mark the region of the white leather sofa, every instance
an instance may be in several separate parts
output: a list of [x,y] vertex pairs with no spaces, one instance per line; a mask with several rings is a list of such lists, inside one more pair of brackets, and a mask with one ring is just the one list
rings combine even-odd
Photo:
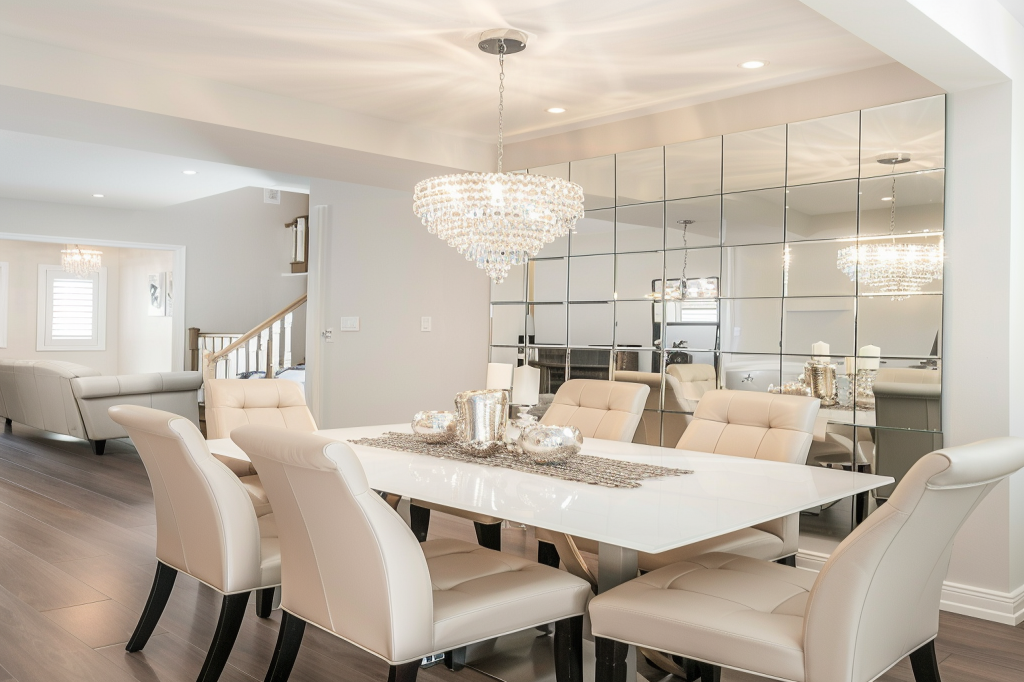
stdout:
[[95,453],[103,454],[106,439],[128,437],[127,432],[110,418],[107,411],[110,406],[128,404],[154,408],[173,413],[188,419],[198,426],[198,390],[202,383],[201,372],[178,372],[103,376],[95,369],[67,362],[0,359],[0,414],[8,424],[15,422],[44,430],[89,440]]

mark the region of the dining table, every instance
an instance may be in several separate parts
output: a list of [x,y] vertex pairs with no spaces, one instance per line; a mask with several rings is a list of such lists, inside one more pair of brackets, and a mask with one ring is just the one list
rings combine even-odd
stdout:
[[[863,493],[894,482],[890,477],[746,457],[714,454],[633,443],[584,438],[581,454],[673,468],[686,472],[640,481],[638,487],[609,487],[495,466],[482,457],[478,462],[449,459],[352,442],[389,433],[412,433],[409,423],[319,430],[317,435],[349,444],[364,468],[368,483],[373,489],[501,518],[515,524],[542,528],[598,542],[598,592],[603,592],[638,576],[638,552],[661,553]],[[245,453],[229,439],[209,440],[211,453],[247,460]],[[635,679],[635,652],[630,651],[628,680]],[[517,676],[484,671],[509,682]]]

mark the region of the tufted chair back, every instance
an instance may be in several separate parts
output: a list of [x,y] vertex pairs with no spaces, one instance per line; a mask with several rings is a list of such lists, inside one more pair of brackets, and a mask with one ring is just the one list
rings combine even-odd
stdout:
[[1024,467],[1024,438],[998,438],[940,450],[924,456],[909,471],[890,498],[837,547],[820,572],[809,595],[803,624],[805,680],[850,680],[860,682],[875,679],[893,663],[933,639],[937,635],[940,598],[956,534],[969,515],[1002,479]]
[[234,429],[247,424],[278,427],[295,431],[313,432],[318,428],[306,404],[302,387],[295,382],[284,379],[212,379],[205,382],[205,394],[207,437],[211,439],[227,438]]
[[567,381],[559,388],[552,403],[539,422],[546,425],[576,426],[585,437],[628,442],[632,440],[642,415],[650,390],[647,385],[615,381],[574,379]]
[[189,574],[226,594],[250,591],[264,586],[261,574],[261,535],[254,509],[241,482],[230,470],[212,456],[199,430],[190,420],[171,413],[136,405],[120,405],[109,408],[110,417],[127,431],[145,465],[153,489],[157,521],[157,558],[169,566]]
[[804,464],[812,441],[814,426],[820,404],[818,399],[808,397],[733,390],[715,390],[704,393],[689,425],[676,446],[679,449]]
[[431,581],[423,551],[407,524],[379,495],[370,489],[358,458],[347,444],[316,435],[248,425],[232,432],[231,439],[248,454],[257,470],[275,510],[281,544],[282,568],[282,608],[390,661],[403,661],[433,649],[433,606]]

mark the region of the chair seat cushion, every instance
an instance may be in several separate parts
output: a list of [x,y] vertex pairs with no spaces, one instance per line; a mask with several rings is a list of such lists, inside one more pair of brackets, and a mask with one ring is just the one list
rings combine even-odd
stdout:
[[817,574],[768,562],[722,553],[712,553],[660,568],[597,596],[591,603],[589,610],[594,635],[729,667],[798,682],[804,681],[803,642],[804,611]]
[[259,478],[256,474],[248,476],[243,476],[239,479],[249,496],[258,518],[268,514],[272,513],[272,509],[269,499]]
[[261,582],[263,586],[275,586],[281,584],[281,556],[276,519],[273,513],[269,513],[258,518],[257,521],[260,532],[261,543],[260,547],[261,561]]
[[215,458],[229,468],[234,474],[240,478],[256,474],[254,467],[247,461],[226,455],[215,453],[211,453]]
[[500,518],[454,508],[439,504],[415,499],[410,501],[413,505],[467,519],[479,523],[487,525],[500,523],[504,520]]
[[433,589],[434,646],[439,651],[583,614],[591,591],[588,583],[565,572],[535,563],[523,558],[483,548],[478,545],[461,541],[444,539],[425,542],[421,546],[426,559]]

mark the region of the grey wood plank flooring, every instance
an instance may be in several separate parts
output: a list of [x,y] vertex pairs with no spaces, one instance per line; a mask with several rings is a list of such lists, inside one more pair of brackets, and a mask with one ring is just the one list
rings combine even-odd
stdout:
[[[128,655],[123,649],[147,598],[155,566],[152,497],[145,470],[130,443],[111,440],[103,457],[93,456],[87,444],[18,426],[0,435],[0,681],[190,682],[197,677],[216,624],[220,599],[212,590],[185,576],[180,576],[158,629],[143,652]],[[1024,630],[943,612],[937,649],[944,682],[1019,682],[1024,681]],[[385,682],[387,671],[383,662],[315,628],[309,628],[291,678],[296,682]],[[222,679],[226,682],[262,681],[271,656],[281,614],[266,620],[257,618],[252,604]],[[476,541],[471,523],[434,513],[430,535]],[[420,672],[422,682],[484,682],[491,679],[468,668],[455,675],[439,665]],[[513,528],[503,531],[504,551],[536,557],[536,542],[531,533]],[[910,682],[914,676],[905,660],[880,679],[890,682]],[[726,671],[725,682],[746,682],[762,678]]]

